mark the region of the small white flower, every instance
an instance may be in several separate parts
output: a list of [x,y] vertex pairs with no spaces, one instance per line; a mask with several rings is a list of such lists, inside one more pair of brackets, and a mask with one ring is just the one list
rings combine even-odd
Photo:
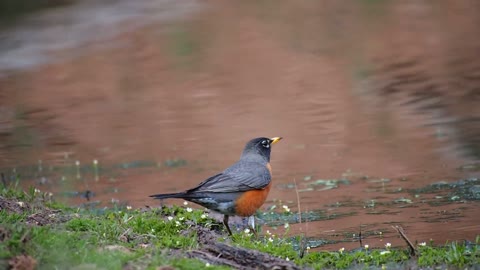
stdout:
[[182,224],[178,221],[175,221],[176,228],[177,227],[181,225]]
[[34,193],[40,193],[41,191],[39,189],[35,188],[34,191]]
[[382,251],[381,250],[380,255],[383,255],[391,253],[389,250],[384,250],[386,251]]
[[345,248],[343,247],[339,249],[339,252],[342,253],[344,252]]
[[274,241],[272,237],[271,236],[268,240],[269,242],[273,242]]
[[76,166],[80,166],[80,161],[77,160],[75,163]]
[[422,242],[417,245],[421,246],[426,246],[426,242]]
[[370,248],[369,247],[369,245],[367,244],[363,247],[366,249]]
[[290,212],[290,210],[288,206],[286,205],[284,205],[282,206],[285,211],[286,212]]
[[249,234],[250,233],[250,229],[246,228],[244,231],[245,234]]
[[50,191],[48,194],[48,197],[52,197],[53,195],[52,191],[51,193]]
[[192,212],[193,210],[193,209],[189,207],[187,208],[186,209],[187,212]]
[[155,233],[155,231],[152,227],[151,232],[151,233]]
[[16,203],[21,207],[24,207],[24,202],[19,201],[19,202]]
[[289,227],[289,223],[285,223],[284,226],[285,229],[288,229]]
[[131,210],[132,208],[132,206],[128,205],[126,207],[127,210]]
[[97,165],[98,164],[98,160],[94,159],[93,162],[94,165]]
[[189,204],[188,203],[187,201],[183,201],[185,202],[183,203],[185,206]]
[[168,216],[167,218],[170,222],[171,220],[172,222],[173,218],[172,216]]
[[290,261],[291,260],[287,257],[286,256],[286,261]]
[[307,246],[306,249],[309,250],[312,248],[309,246]]
[[184,217],[180,217],[179,220],[182,221],[184,220]]
[[203,219],[204,219],[208,217],[204,214],[202,214],[201,217]]
[[271,235],[271,233],[268,229],[266,232],[267,235]]
[[205,265],[206,267],[210,267],[211,265],[207,262]]
[[386,248],[390,248],[391,247],[391,243],[386,243],[385,246]]

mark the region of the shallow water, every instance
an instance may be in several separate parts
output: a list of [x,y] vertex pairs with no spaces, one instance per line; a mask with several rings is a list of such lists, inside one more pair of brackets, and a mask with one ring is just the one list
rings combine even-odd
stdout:
[[[107,35],[90,35],[90,31],[79,32],[78,38],[86,43],[51,32],[54,25],[45,23],[38,33],[53,33],[49,40],[61,40],[72,45],[56,47],[32,37],[32,42],[45,47],[35,55],[49,58],[39,62],[27,54],[16,59],[29,65],[15,65],[15,50],[2,50],[2,70],[9,70],[0,81],[0,166],[9,179],[17,172],[25,186],[33,184],[38,188],[70,203],[109,206],[117,204],[139,207],[159,204],[147,197],[153,193],[179,191],[193,186],[237,160],[245,142],[256,136],[284,136],[272,149],[274,184],[261,216],[273,232],[283,234],[283,222],[292,223],[289,234],[303,233],[311,239],[333,241],[328,248],[357,247],[359,231],[365,238],[362,243],[375,247],[390,242],[397,246],[404,244],[391,226],[402,225],[411,239],[423,242],[431,239],[440,244],[448,240],[472,239],[479,234],[478,197],[465,195],[478,190],[478,180],[430,190],[432,184],[441,181],[451,182],[478,177],[479,124],[478,95],[480,62],[474,56],[479,49],[476,27],[479,15],[460,0],[453,6],[418,4],[362,4],[345,6],[336,2],[327,2],[320,6],[305,2],[272,6],[269,1],[234,3],[210,1],[192,12],[174,16],[165,21],[152,21],[158,11],[149,8],[141,9],[132,28],[122,28],[133,18],[111,20],[94,28],[110,27]],[[7,34],[7,41],[14,41],[12,33],[34,31],[27,21]],[[284,204],[295,214],[299,203],[302,214],[301,224],[297,215],[284,214]],[[47,10],[43,16],[67,16],[69,12]],[[122,15],[125,8],[115,9],[105,2],[106,10],[114,9],[110,16]],[[83,20],[73,21],[71,29],[83,29]],[[445,17],[451,22],[446,32],[441,24]],[[68,11],[86,15],[82,8]],[[160,11],[163,3],[151,0]],[[178,2],[168,2],[170,9]]]

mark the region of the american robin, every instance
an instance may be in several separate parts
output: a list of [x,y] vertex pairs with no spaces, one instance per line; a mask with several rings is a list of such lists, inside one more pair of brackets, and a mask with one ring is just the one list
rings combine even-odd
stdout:
[[281,140],[281,137],[267,138],[261,137],[250,140],[246,145],[239,160],[222,172],[211,177],[202,182],[196,187],[183,192],[166,194],[158,194],[149,196],[156,199],[175,198],[180,198],[200,205],[207,208],[218,212],[224,214],[223,222],[229,234],[233,235],[228,225],[229,216],[236,215],[245,217],[249,217],[249,225],[255,234],[254,225],[254,219],[252,215],[262,206],[266,199],[271,187],[271,178],[272,172],[270,164],[271,145]]

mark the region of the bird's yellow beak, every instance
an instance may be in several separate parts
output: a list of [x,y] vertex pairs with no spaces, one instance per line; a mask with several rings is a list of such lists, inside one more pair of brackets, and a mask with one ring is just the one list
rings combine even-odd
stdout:
[[281,137],[272,137],[274,138],[270,138],[271,142],[272,145],[281,140],[283,138]]

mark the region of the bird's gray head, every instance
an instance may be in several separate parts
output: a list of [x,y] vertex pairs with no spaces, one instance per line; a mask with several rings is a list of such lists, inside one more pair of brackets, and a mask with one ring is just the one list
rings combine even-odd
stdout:
[[271,146],[282,139],[282,137],[267,138],[265,137],[260,137],[251,140],[247,143],[244,149],[242,154],[242,158],[260,158],[268,162],[270,161]]

